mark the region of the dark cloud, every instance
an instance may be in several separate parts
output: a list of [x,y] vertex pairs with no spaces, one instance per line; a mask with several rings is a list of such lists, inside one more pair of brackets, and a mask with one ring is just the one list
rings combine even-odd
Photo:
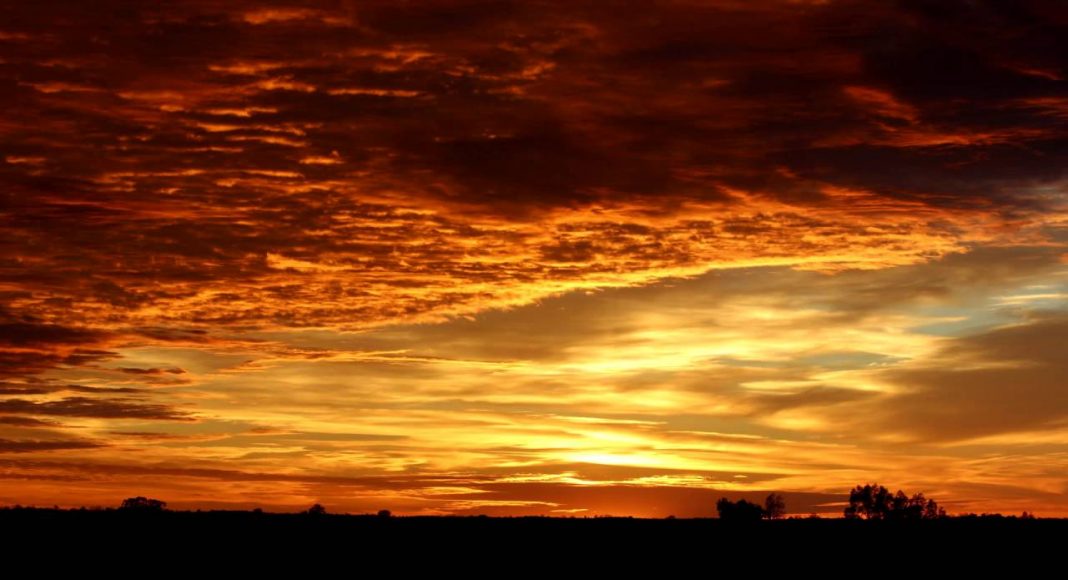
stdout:
[[155,441],[178,440],[184,439],[184,436],[170,433],[137,431],[111,431],[109,434],[124,438],[131,438],[136,440]]
[[118,370],[123,373],[141,376],[147,375],[152,376],[177,375],[185,374],[186,370],[179,368],[147,368],[121,367]]
[[74,348],[73,349],[64,348],[55,350],[8,350],[0,349],[0,376],[19,376],[34,375],[55,367],[74,367],[83,366],[115,358],[118,354],[112,351]]
[[0,416],[0,425],[4,425],[18,427],[54,427],[58,424],[50,421],[46,421],[30,417],[16,416]]
[[1049,75],[1034,74],[1042,70],[1055,76],[1066,72],[1063,56],[1068,50],[1063,33],[1066,22],[1064,8],[1043,0],[1007,3],[990,0],[952,0],[945,2],[926,0],[908,0],[896,4],[900,11],[895,23],[874,29],[874,33],[856,43],[862,48],[867,73],[910,98],[946,103],[947,99],[966,98],[972,103],[986,104],[1022,96],[1063,91]]
[[96,442],[81,440],[41,441],[35,440],[13,440],[0,438],[0,453],[27,453],[44,452],[56,450],[85,449],[100,447],[102,445]]
[[63,385],[56,390],[96,394],[132,394],[142,392],[142,389],[131,387],[93,387],[81,385]]
[[69,388],[36,379],[25,380],[53,368],[85,366],[116,357],[116,353],[102,348],[113,337],[112,333],[92,328],[78,327],[44,323],[37,321],[21,321],[5,309],[0,309],[0,377],[23,377],[23,383],[0,383],[0,394],[36,394]]
[[141,389],[129,387],[93,387],[81,385],[66,385],[47,382],[36,382],[23,385],[19,384],[0,385],[0,395],[36,395],[67,391],[86,393],[121,393],[125,394],[141,392]]
[[32,347],[52,345],[81,345],[98,341],[106,334],[90,329],[74,328],[57,325],[26,323],[9,323],[0,325],[0,347]]
[[146,403],[122,399],[98,399],[82,397],[70,397],[51,401],[37,402],[25,399],[8,399],[0,400],[0,413],[32,415],[90,417],[116,419],[141,419],[183,421],[194,420],[189,414],[166,405]]
[[886,396],[869,407],[872,417],[888,429],[901,430],[921,440],[958,440],[1014,432],[1040,431],[1068,426],[1068,399],[1063,388],[1068,382],[1068,365],[1064,356],[1064,345],[1068,337],[1068,320],[1063,316],[1054,316],[1029,323],[953,340],[939,355],[919,368],[887,370],[883,375],[904,390],[901,394]]
[[[382,320],[467,309],[511,288],[545,279],[572,280],[711,263],[741,254],[802,255],[828,251],[842,233],[868,239],[874,231],[851,217],[832,217],[850,205],[822,193],[829,186],[870,190],[886,204],[917,203],[933,212],[977,211],[1010,221],[1050,210],[1046,188],[1064,178],[1064,129],[1048,112],[1064,94],[1064,12],[1038,0],[1008,7],[996,2],[669,3],[628,8],[626,17],[600,3],[384,2],[302,4],[300,8],[245,3],[187,2],[162,8],[114,1],[92,12],[74,4],[9,6],[0,76],[9,122],[2,127],[0,225],[5,232],[0,273],[16,291],[14,309],[99,323],[153,307],[185,323],[275,323],[298,326],[349,319]],[[649,216],[678,217],[690,206],[741,208],[733,188],[797,205],[791,220],[754,220],[732,215],[738,223],[650,223]],[[61,339],[73,330],[12,328],[24,338]],[[909,226],[957,237],[953,226],[934,219]],[[310,264],[286,269],[272,254]],[[388,298],[358,288],[384,283]],[[557,223],[567,211],[590,219]],[[899,252],[885,237],[868,242]]]

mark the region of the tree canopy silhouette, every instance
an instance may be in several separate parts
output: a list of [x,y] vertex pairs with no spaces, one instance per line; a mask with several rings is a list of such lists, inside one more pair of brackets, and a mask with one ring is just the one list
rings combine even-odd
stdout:
[[321,504],[317,503],[308,508],[304,513],[308,515],[315,516],[322,516],[326,514],[326,508],[321,505]]
[[764,517],[764,510],[761,506],[743,499],[733,502],[726,498],[722,498],[717,501],[716,506],[720,519],[726,521],[739,522],[758,521]]
[[886,520],[910,520],[933,519],[945,517],[947,512],[932,499],[927,499],[921,492],[909,497],[900,489],[894,495],[884,486],[873,483],[855,487],[849,494],[849,504],[844,511],[845,517],[851,519]]
[[157,499],[147,498],[143,496],[139,496],[123,499],[119,509],[142,512],[160,512],[166,509],[166,502]]
[[776,493],[770,493],[765,500],[764,511],[764,517],[768,519],[779,519],[785,516],[786,510],[785,501],[781,495]]

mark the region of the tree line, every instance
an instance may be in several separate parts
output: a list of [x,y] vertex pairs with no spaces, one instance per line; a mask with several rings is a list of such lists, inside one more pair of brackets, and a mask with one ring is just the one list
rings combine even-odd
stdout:
[[[921,492],[910,497],[900,490],[895,493],[890,492],[885,486],[873,484],[858,485],[850,491],[848,504],[844,509],[843,515],[846,519],[889,520],[903,521],[940,519],[947,517],[946,511],[935,500],[927,498]],[[763,519],[780,519],[786,515],[785,499],[779,494],[773,493],[766,498],[763,506],[743,499],[736,501],[732,501],[724,497],[717,501],[716,506],[720,519],[731,521],[757,521]]]
[[[848,503],[843,511],[844,519],[899,521],[935,520],[948,517],[946,511],[933,499],[927,498],[922,492],[909,496],[899,489],[895,494],[882,485],[870,483],[863,485],[858,485],[849,492]],[[762,505],[745,500],[732,501],[725,497],[719,499],[715,505],[720,519],[730,521],[757,521],[763,519],[773,520],[785,517],[787,510],[783,496],[778,493],[770,493]],[[120,507],[120,511],[145,512],[161,512],[166,510],[166,502],[141,496],[124,499]],[[324,516],[327,512],[322,505],[316,504],[302,513],[312,516]],[[380,510],[377,515],[385,519],[392,515],[389,510]],[[1024,512],[1022,518],[1033,519],[1034,515]],[[263,513],[259,508],[253,512]]]

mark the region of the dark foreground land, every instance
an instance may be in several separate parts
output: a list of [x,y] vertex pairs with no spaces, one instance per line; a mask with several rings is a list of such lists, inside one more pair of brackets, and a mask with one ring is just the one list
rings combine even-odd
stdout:
[[306,559],[308,566],[336,562],[358,565],[426,566],[471,568],[507,560],[518,575],[524,569],[565,565],[592,568],[604,567],[696,565],[708,571],[720,566],[753,571],[772,566],[796,566],[843,571],[858,566],[873,572],[894,569],[974,569],[987,563],[1016,566],[1015,578],[1031,565],[1055,565],[1049,573],[1060,578],[1068,551],[1068,520],[982,516],[908,522],[855,521],[835,519],[792,519],[739,523],[710,519],[423,517],[287,514],[219,511],[142,513],[120,510],[0,509],[0,538],[8,562],[30,550],[48,549],[53,554],[82,553],[84,565],[91,566],[95,558],[149,558],[157,566],[201,559],[215,563],[240,561],[261,566],[290,557]]

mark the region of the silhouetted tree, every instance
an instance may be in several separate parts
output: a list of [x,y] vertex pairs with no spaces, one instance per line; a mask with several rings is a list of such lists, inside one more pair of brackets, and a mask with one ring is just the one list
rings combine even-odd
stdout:
[[764,510],[759,505],[747,501],[743,499],[736,502],[732,502],[726,498],[722,498],[717,501],[716,506],[720,519],[727,521],[743,522],[752,521],[758,521],[764,517]]
[[891,509],[893,498],[890,492],[885,487],[875,484],[869,484],[862,486],[856,486],[849,494],[849,505],[844,509],[845,518],[884,519]]
[[889,519],[910,520],[933,519],[946,516],[944,509],[940,508],[934,500],[926,499],[922,493],[918,493],[907,499],[905,495],[902,491],[898,491],[894,498],[892,510],[888,515]]
[[380,518],[388,518],[392,516],[392,514],[390,510],[386,509],[381,509],[376,515]]
[[860,518],[872,520],[914,520],[942,518],[946,516],[945,510],[937,505],[936,501],[925,498],[921,492],[909,497],[901,489],[894,495],[886,487],[876,484],[868,484],[863,486],[856,486],[849,494],[849,504],[844,511],[845,517],[853,519]]
[[785,516],[786,510],[785,502],[782,496],[776,493],[770,493],[765,500],[764,511],[764,517],[768,519],[779,519]]
[[305,513],[312,516],[322,516],[326,514],[326,508],[321,505],[322,504],[317,503],[307,509]]
[[160,500],[148,498],[140,496],[123,499],[119,509],[142,512],[161,512],[166,509],[166,502]]
[[923,519],[938,519],[947,517],[945,509],[937,504],[934,499],[928,499],[923,508]]

